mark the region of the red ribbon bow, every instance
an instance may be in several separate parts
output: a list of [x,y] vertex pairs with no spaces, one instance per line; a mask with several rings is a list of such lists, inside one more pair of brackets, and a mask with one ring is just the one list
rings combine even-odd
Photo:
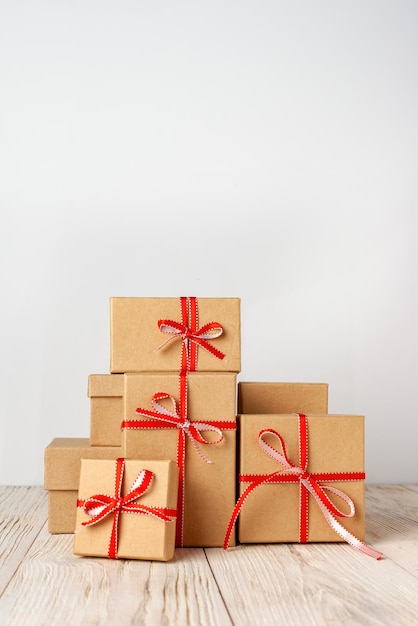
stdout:
[[139,473],[130,490],[125,496],[121,496],[125,463],[125,459],[119,457],[116,461],[115,494],[114,496],[100,494],[94,495],[85,500],[77,499],[77,507],[83,508],[84,512],[92,518],[82,523],[82,526],[90,526],[98,523],[107,517],[108,515],[113,514],[113,521],[111,534],[108,551],[108,557],[113,559],[117,558],[119,518],[122,512],[150,515],[165,522],[169,522],[177,516],[177,510],[165,507],[148,506],[134,502],[145,494],[150,487],[154,475],[150,470],[144,469]]
[[180,337],[182,341],[181,371],[195,371],[197,366],[197,350],[198,346],[204,348],[217,358],[222,360],[225,356],[222,352],[209,343],[209,340],[215,339],[221,336],[223,332],[222,326],[216,322],[210,322],[198,329],[198,306],[196,297],[180,297],[181,318],[181,322],[165,319],[158,320],[158,326],[161,332],[173,335],[165,341],[157,350],[163,347],[172,340]]
[[[185,472],[185,442],[187,436],[203,461],[210,464],[212,463],[201,450],[198,444],[219,444],[223,439],[222,429],[236,429],[236,422],[215,420],[203,422],[195,420],[189,420],[187,416],[187,372],[181,371],[179,377],[179,405],[169,393],[159,392],[153,395],[151,403],[154,410],[137,408],[136,412],[142,416],[152,418],[148,420],[124,420],[121,428],[136,429],[178,429],[177,454],[177,464],[179,468],[178,507],[176,534],[176,546],[183,546],[184,496]],[[200,434],[207,431],[218,433],[218,439],[211,441],[207,440]],[[167,409],[161,402],[168,399],[171,403],[174,410]]]
[[[275,483],[300,483],[299,543],[306,543],[308,539],[308,497],[310,492],[318,505],[326,521],[342,539],[363,553],[376,559],[380,559],[384,555],[358,539],[338,522],[335,516],[348,518],[355,516],[355,507],[351,499],[343,492],[330,486],[323,485],[321,481],[330,481],[363,480],[365,476],[364,472],[345,472],[311,473],[307,472],[308,460],[308,421],[307,416],[299,413],[299,466],[295,465],[287,456],[285,443],[281,435],[272,429],[261,430],[259,434],[259,444],[262,450],[283,467],[289,473],[284,475],[282,469],[267,475],[240,475],[240,482],[250,482],[250,484],[241,495],[235,507],[230,520],[224,542],[224,549],[228,548],[229,542],[233,527],[245,501],[252,491],[262,484]],[[345,513],[336,507],[327,495],[326,490],[339,497],[349,506],[349,513]],[[276,437],[280,441],[281,453],[272,447],[265,439],[266,434]]]

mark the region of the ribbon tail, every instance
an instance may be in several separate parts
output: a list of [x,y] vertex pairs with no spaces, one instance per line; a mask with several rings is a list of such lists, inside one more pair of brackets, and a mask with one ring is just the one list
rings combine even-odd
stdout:
[[310,484],[308,483],[306,487],[314,497],[318,504],[324,517],[330,526],[343,540],[362,553],[375,559],[379,560],[383,557],[383,553],[375,549],[357,538],[340,524],[319,497],[314,489],[312,489]]
[[236,504],[232,513],[227,529],[224,540],[223,547],[226,551],[228,548],[233,529],[245,501],[249,495],[262,481],[255,481],[249,485],[241,495]]

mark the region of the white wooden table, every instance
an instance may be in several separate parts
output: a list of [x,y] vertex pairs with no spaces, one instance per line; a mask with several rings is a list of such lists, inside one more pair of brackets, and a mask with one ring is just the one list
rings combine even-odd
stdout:
[[26,626],[128,625],[171,626],[275,625],[402,625],[418,624],[418,485],[392,485],[388,486],[367,486],[367,541],[386,555],[382,561],[375,561],[344,544],[239,546],[226,552],[222,548],[200,549],[177,549],[174,561],[168,563],[95,559],[73,556],[72,551],[73,535],[50,535],[47,530],[47,493],[40,487],[0,487],[0,624]]

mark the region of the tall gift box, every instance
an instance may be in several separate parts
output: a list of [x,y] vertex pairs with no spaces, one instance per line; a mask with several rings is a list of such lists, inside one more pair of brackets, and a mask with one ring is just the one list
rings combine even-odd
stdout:
[[156,373],[126,374],[124,396],[123,448],[126,458],[173,459],[180,467],[179,497],[176,544],[184,546],[222,546],[225,527],[236,497],[236,373],[195,372],[177,373]]
[[[302,415],[239,415],[240,443],[240,497],[231,520],[231,524],[238,518],[238,538],[241,543],[299,542],[333,542],[345,540],[363,546],[365,533],[364,494],[364,417],[348,415]],[[341,518],[339,513],[351,516]]]
[[124,385],[123,378],[123,374],[90,374],[88,380],[88,396],[90,399],[90,445],[95,446],[121,446],[121,425],[123,418],[123,391]]
[[76,532],[74,536],[74,553],[79,555],[166,561],[173,557],[175,544],[175,520],[177,512],[177,497],[178,469],[175,463],[171,461],[126,460],[122,457],[114,461],[82,460],[77,505]]
[[291,413],[320,414],[328,414],[328,383],[272,382],[239,381],[238,386],[238,413],[243,414],[287,414]]
[[115,459],[121,456],[122,452],[121,446],[90,446],[88,438],[54,438],[45,449],[44,462],[44,487],[48,492],[48,529],[51,534],[73,533],[75,528],[77,493],[80,475],[81,459],[85,458],[98,459]]
[[111,353],[111,361],[110,372],[115,373],[162,371],[212,371],[239,372],[241,367],[240,352],[240,298],[151,298],[115,297],[110,299]]

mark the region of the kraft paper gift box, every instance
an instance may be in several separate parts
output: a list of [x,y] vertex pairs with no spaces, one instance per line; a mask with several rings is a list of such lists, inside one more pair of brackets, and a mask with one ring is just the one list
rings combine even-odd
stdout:
[[88,379],[88,396],[90,399],[90,445],[95,446],[121,446],[121,423],[123,419],[123,374],[100,374],[98,375],[90,375]]
[[111,347],[111,373],[118,373],[153,371],[173,371],[186,370],[239,372],[241,367],[240,352],[240,298],[151,298],[117,297],[110,299]]
[[177,508],[178,468],[174,461],[127,460],[120,458],[114,461],[82,459],[77,505],[76,529],[73,552],[77,555],[167,561],[173,558],[175,546],[175,535]]
[[287,414],[295,412],[309,414],[328,414],[328,384],[324,383],[273,382],[249,382],[239,381],[238,386],[238,414]]
[[[342,537],[330,527],[313,496],[302,487],[297,476],[285,468],[261,448],[259,442],[260,433],[266,429],[276,431],[283,439],[288,459],[296,466],[307,464],[307,472],[321,485],[340,490],[353,501],[355,509],[354,518],[336,518],[345,529],[362,542],[365,535],[364,486],[364,417],[345,415],[311,415],[307,417],[307,435],[305,447],[303,429],[299,434],[300,420],[299,415],[239,415],[240,444],[240,468],[239,472],[240,494],[265,477],[279,471],[279,482],[263,482],[253,489],[243,503],[238,517],[238,540],[242,543],[309,542],[330,542],[343,541]],[[272,448],[280,452],[280,443],[276,436],[268,432],[261,436]],[[350,512],[347,504],[334,494],[325,490],[333,503],[345,513]],[[299,458],[301,449],[306,455],[305,460]],[[301,490],[305,498],[300,502]]]
[[87,438],[56,438],[45,448],[44,463],[44,487],[48,492],[48,529],[51,534],[73,533],[75,528],[77,493],[79,483],[81,458],[104,459],[115,459],[121,456],[122,452],[121,446],[91,447]]
[[[125,417],[123,432],[123,446],[125,458],[148,458],[177,460],[180,468],[179,508],[176,545],[201,547],[222,546],[225,527],[236,497],[236,373],[209,373],[191,372],[186,375],[177,373],[158,373],[126,374],[124,395]],[[186,413],[191,426],[202,427],[201,437],[214,443],[206,445],[190,437],[180,425]],[[184,460],[178,447],[183,440],[185,445]],[[164,420],[160,421],[146,414],[147,409]],[[184,396],[184,385],[187,385],[187,403],[181,400]],[[164,407],[171,415],[158,414]],[[159,391],[165,397],[153,398]],[[131,420],[136,421],[133,428],[129,427]],[[206,430],[206,425],[217,430]]]

